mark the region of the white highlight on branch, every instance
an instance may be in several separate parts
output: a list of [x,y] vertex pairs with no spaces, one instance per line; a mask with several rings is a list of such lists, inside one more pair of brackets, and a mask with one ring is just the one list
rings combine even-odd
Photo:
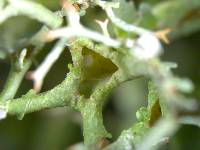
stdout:
[[43,82],[44,79],[46,75],[49,71],[50,69],[59,57],[63,51],[65,46],[66,40],[67,39],[63,39],[59,40],[51,51],[47,56],[43,62],[41,64],[35,71],[30,73],[28,76],[28,78],[32,79],[34,82],[34,90],[37,92],[39,92],[41,89]]
[[21,52],[19,58],[19,63],[21,70],[23,67],[25,58],[27,53],[27,49],[25,47]]
[[79,14],[75,9],[69,2],[65,2],[63,8],[64,6],[64,11],[66,14],[66,18],[68,22],[68,26],[76,26],[76,27],[80,26],[80,15]]
[[85,37],[91,39],[95,41],[104,43],[104,44],[109,46],[118,48],[119,47],[121,43],[118,41],[103,35],[97,32],[93,31],[91,31],[91,30],[81,26],[77,28],[72,27],[68,27],[62,28],[55,30],[49,32],[48,37],[50,39],[54,39],[58,38],[63,37],[68,39],[74,37]]
[[[143,28],[141,28],[131,24],[129,24],[120,19],[116,17],[111,7],[106,7],[105,10],[108,16],[113,23],[114,24],[118,27],[125,31],[135,33],[141,36],[136,40],[136,42],[129,40],[126,41],[126,46],[129,48],[133,47],[132,54],[139,59],[145,60],[156,57],[162,52],[162,47],[157,35],[150,31]],[[167,30],[165,33],[164,34],[169,32]],[[161,40],[163,38],[163,34],[162,36]],[[160,33],[159,34],[160,36]],[[165,39],[166,41],[166,38]]]
[[0,120],[5,119],[7,115],[7,112],[5,110],[1,110],[0,108]]
[[127,38],[125,42],[126,47],[131,48],[133,48],[135,43],[135,41],[133,39],[129,38]]
[[104,43],[104,44],[109,46],[118,48],[121,44],[120,42],[116,40],[109,37],[103,35],[97,32],[91,30],[85,27],[80,24],[80,17],[78,13],[75,9],[70,3],[66,2],[64,3],[64,7],[66,10],[67,18],[68,22],[68,26],[63,28],[58,29],[51,31],[47,34],[47,41],[48,39],[50,40],[63,37],[68,39],[74,37],[85,37],[93,40],[99,42]]
[[105,19],[105,21],[95,20],[97,24],[98,22],[98,24],[101,28],[103,32],[104,35],[108,37],[110,37],[109,33],[107,28],[109,20],[107,19]]
[[9,104],[8,100],[5,105],[5,102],[2,106],[0,103],[0,120],[5,119],[7,116],[8,108]]
[[122,20],[116,17],[111,7],[109,7],[105,9],[106,12],[108,16],[113,23],[114,24],[118,27],[125,31],[130,32],[136,33],[137,34],[142,35],[146,33],[150,33],[150,31],[148,30],[146,30],[142,28],[129,24],[128,24]]
[[160,54],[161,54],[162,50],[162,46],[160,42],[156,36],[154,34],[150,33],[146,33],[142,35],[136,40],[134,48],[132,50],[132,54],[137,57],[136,58],[144,60],[150,59],[156,57]]
[[101,7],[102,9],[111,8],[109,7],[115,8],[119,8],[120,3],[118,2],[111,2],[100,0],[96,0],[95,3]]

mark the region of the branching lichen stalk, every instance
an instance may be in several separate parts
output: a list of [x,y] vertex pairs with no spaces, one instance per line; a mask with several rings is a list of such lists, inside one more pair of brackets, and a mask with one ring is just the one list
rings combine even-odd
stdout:
[[30,67],[32,63],[32,61],[30,60],[26,60],[24,64],[23,65],[22,69],[17,68],[16,63],[12,65],[8,76],[7,79],[6,84],[5,84],[3,89],[0,94],[0,101],[6,101],[10,99],[13,99],[22,81],[25,74]]
[[98,145],[97,142],[99,142],[105,138],[109,138],[112,136],[106,130],[103,124],[103,118],[102,113],[104,104],[108,97],[110,93],[113,89],[114,88],[126,79],[126,78],[123,77],[123,73],[121,70],[117,70],[119,71],[115,72],[108,82],[104,85],[99,85],[101,86],[97,87],[93,94],[91,95],[89,99],[85,99],[79,102],[79,109],[81,112],[83,119],[83,128],[84,142],[87,146],[92,147],[94,148],[92,149],[98,149],[94,147]]
[[[48,91],[38,94],[33,90],[19,98],[13,99],[25,74],[31,66],[33,57],[39,52],[35,50],[33,56],[29,57],[22,52],[22,57],[19,58],[12,67],[4,88],[0,95],[0,119],[5,118],[6,114],[13,115],[17,115],[19,119],[23,118],[25,114],[49,108],[69,106],[82,114],[84,142],[86,149],[92,150],[101,149],[98,143],[112,135],[107,132],[103,123],[103,108],[109,95],[114,88],[125,81],[134,79],[141,76],[148,77],[153,83],[149,89],[148,106],[140,108],[136,114],[138,122],[129,129],[122,132],[117,141],[109,145],[105,150],[119,150],[123,149],[128,150],[136,148],[142,150],[151,149],[163,142],[166,137],[171,135],[177,130],[181,123],[193,124],[199,126],[200,118],[191,116],[179,116],[184,109],[184,113],[196,111],[199,108],[195,100],[188,101],[189,98],[184,96],[182,92],[191,92],[192,88],[192,84],[186,80],[175,77],[171,69],[172,65],[164,62],[159,59],[161,48],[160,42],[157,37],[153,34],[153,31],[127,23],[116,16],[113,11],[113,6],[118,6],[119,3],[113,3],[101,1],[73,1],[73,6],[70,1],[63,0],[63,10],[67,18],[67,26],[59,28],[62,24],[64,18],[58,16],[54,13],[40,4],[33,1],[23,0],[6,0],[0,0],[0,25],[8,19],[15,16],[23,15],[43,23],[44,25],[40,32],[31,38],[28,44],[40,47],[48,40],[52,40],[61,38],[53,51],[47,57],[42,66],[38,68],[35,73],[36,78],[42,83],[43,78],[61,53],[67,41],[72,57],[73,65],[69,65],[69,72],[63,82]],[[105,35],[84,26],[80,22],[80,16],[77,10],[83,11],[87,8],[95,5],[102,7],[111,21],[113,26],[122,29],[125,35],[121,37],[117,35],[110,37],[108,31],[104,29]],[[176,0],[162,3],[153,9],[154,16],[159,20],[157,26],[161,25],[171,23],[171,26],[177,25],[187,12],[195,8],[199,8],[199,0],[192,0],[191,6],[187,5],[188,1],[184,0],[183,4],[181,0]],[[174,3],[177,6],[184,6],[184,10],[179,13],[179,21],[172,19],[172,23],[166,18],[170,17],[168,11]],[[129,36],[129,32],[139,34],[140,38]],[[95,45],[93,41],[100,43]],[[54,29],[49,32],[49,28]]]
[[22,117],[26,114],[44,109],[55,107],[68,106],[73,106],[76,102],[78,99],[76,95],[77,93],[79,82],[78,84],[79,80],[78,77],[76,73],[77,72],[75,69],[71,68],[71,72],[69,73],[64,81],[51,90],[37,95],[33,90],[30,91],[25,95],[20,98],[11,100],[8,101],[8,114],[15,115]]
[[0,20],[0,24],[2,23],[9,18],[14,16],[23,15],[27,16],[33,19],[35,19],[43,23],[52,28],[56,28],[60,26],[62,23],[62,19],[54,14],[54,13],[49,10],[43,6],[37,3],[31,1],[23,0],[8,0],[9,2],[9,4],[1,11]]

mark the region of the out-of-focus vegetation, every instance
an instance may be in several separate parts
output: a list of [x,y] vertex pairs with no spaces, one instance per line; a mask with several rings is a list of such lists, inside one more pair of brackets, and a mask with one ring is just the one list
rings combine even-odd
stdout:
[[[161,89],[155,87],[149,83],[150,80],[159,84],[158,78],[153,76],[159,76],[159,72],[151,72],[151,68],[146,65],[138,65],[140,62],[130,67],[140,68],[133,71],[140,76],[123,82],[111,90],[108,88],[109,93],[103,108],[103,120],[106,130],[112,134],[112,138],[102,133],[103,137],[108,138],[110,146],[108,149],[124,150],[137,149],[146,149],[144,144],[148,144],[148,135],[155,138],[156,134],[162,132],[162,126],[151,132],[154,127],[161,116],[172,116],[172,123],[176,119],[175,123],[167,124],[166,129],[170,128],[169,133],[165,138],[158,141],[153,149],[180,150],[196,150],[200,149],[200,145],[199,141],[200,137],[200,108],[193,109],[193,103],[186,99],[194,98],[196,107],[199,103],[200,95],[200,31],[200,0],[134,0],[130,1],[122,0],[113,2],[120,2],[120,8],[113,9],[116,16],[130,24],[139,26],[150,31],[160,31],[168,28],[172,31],[167,35],[170,42],[168,44],[162,41],[164,51],[161,57],[161,63],[165,61],[177,63],[178,67],[171,71],[177,76],[187,78],[193,82],[194,89],[188,93],[186,92],[190,82],[185,84],[180,83],[181,91],[180,101],[170,102],[162,106],[163,98],[169,94],[169,99],[173,99],[168,91],[161,91],[165,94],[158,95]],[[83,135],[89,139],[93,139],[86,136],[87,128],[83,127],[81,114],[76,111],[78,109],[87,113],[94,113],[85,111],[86,108],[82,106],[72,107],[76,104],[70,104],[71,108],[64,105],[65,107],[54,108],[25,115],[22,120],[18,120],[15,115],[21,115],[14,112],[5,119],[0,121],[0,149],[5,150],[21,150],[25,149],[36,150],[53,150],[73,148],[84,141]],[[31,39],[46,23],[51,29],[59,28],[62,23],[48,24],[48,20],[41,20],[30,18],[31,14],[15,15],[4,21],[3,11],[8,7],[7,1],[0,3],[0,89],[3,90],[12,64],[16,65],[15,62],[19,57],[22,49],[27,48],[28,54],[32,54],[32,50],[38,48],[39,51],[28,66],[25,72],[35,70],[48,54],[57,41],[48,42],[44,44],[40,41],[32,42]],[[67,42],[66,47],[59,58],[47,74],[40,92],[45,92],[52,89],[63,81],[66,77],[67,72],[69,72],[68,65],[72,60],[78,64],[83,64],[84,74],[87,78],[80,81],[85,85],[79,89],[81,93],[76,93],[78,98],[82,94],[86,97],[92,93],[97,86],[101,87],[116,69],[115,63],[117,58],[110,59],[105,58],[107,52],[102,52],[104,57],[99,55],[100,50],[91,44],[84,44],[84,56],[88,56],[86,59],[90,59],[89,54],[97,61],[92,67],[88,69],[86,60],[77,60],[82,58],[79,53],[69,52],[72,49],[80,48],[76,44],[72,46]],[[90,5],[81,16],[81,22],[84,26],[102,33],[101,29],[95,20],[104,20],[108,18],[105,11],[99,6],[95,6],[92,0]],[[111,37],[115,38],[123,43],[127,38],[132,39],[137,39],[137,35],[133,33],[122,30],[109,20],[108,29]],[[15,96],[11,96],[8,100],[15,98],[19,98],[33,88],[33,82],[22,75],[23,80]],[[62,7],[60,0],[35,0],[34,2],[39,3],[53,12],[60,11]],[[179,124],[177,120],[180,118],[189,115],[196,117],[197,119],[194,124]],[[134,139],[127,138],[120,140],[120,135],[126,134],[133,131]],[[123,49],[124,45],[119,48],[111,48],[108,52],[116,51],[124,55]],[[146,67],[150,70],[141,75],[140,67]],[[187,109],[179,103],[188,103],[192,107]],[[179,80],[170,80],[173,85],[177,83],[178,87]],[[62,17],[63,22],[62,26],[64,26],[69,22]],[[19,0],[8,0],[8,2],[12,2],[16,3],[16,8]],[[95,53],[89,52],[91,47],[95,49]],[[83,6],[82,1],[73,0],[74,3],[78,2]],[[86,120],[85,124],[96,125],[90,122]],[[53,13],[43,17],[50,17]],[[53,16],[59,20],[59,16]],[[21,78],[15,78],[20,82]],[[92,106],[87,108],[92,110]],[[129,144],[134,146],[128,147]],[[110,61],[114,60],[114,64]]]

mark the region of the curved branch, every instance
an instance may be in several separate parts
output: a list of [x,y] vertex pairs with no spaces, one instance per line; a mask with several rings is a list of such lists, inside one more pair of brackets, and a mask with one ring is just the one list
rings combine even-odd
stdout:
[[31,60],[27,60],[23,65],[22,69],[20,69],[20,70],[16,68],[16,64],[14,64],[11,66],[11,70],[10,71],[5,85],[4,86],[3,90],[0,94],[0,101],[6,101],[10,99],[14,98],[15,95],[18,89],[25,74],[30,67],[32,63],[32,61]]
[[9,18],[14,16],[23,15],[27,16],[33,19],[35,19],[43,23],[52,28],[56,28],[60,26],[62,23],[62,19],[54,14],[54,13],[49,10],[43,6],[35,2],[24,0],[9,0],[9,5],[6,7],[1,11],[0,20],[0,24],[2,23]]
[[20,98],[15,99],[0,103],[0,107],[7,106],[7,114],[14,115],[18,115],[22,120],[22,118],[25,114],[44,109],[48,108],[65,106],[69,105],[73,107],[78,99],[77,95],[76,97],[79,84],[78,76],[77,71],[75,68],[71,68],[71,72],[69,73],[68,74],[66,79],[60,84],[56,86],[56,87],[49,91],[36,95],[34,91],[32,90],[25,95]]

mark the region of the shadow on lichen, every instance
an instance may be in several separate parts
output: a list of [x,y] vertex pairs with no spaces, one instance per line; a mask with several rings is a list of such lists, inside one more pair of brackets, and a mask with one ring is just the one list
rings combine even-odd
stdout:
[[83,76],[83,78],[81,82],[80,90],[80,94],[84,95],[85,97],[89,98],[92,93],[95,89],[96,86],[104,83],[109,80],[113,73],[117,71],[118,68],[117,67],[110,59],[106,58],[91,50],[87,48],[83,48],[81,53],[82,57],[81,64]]

